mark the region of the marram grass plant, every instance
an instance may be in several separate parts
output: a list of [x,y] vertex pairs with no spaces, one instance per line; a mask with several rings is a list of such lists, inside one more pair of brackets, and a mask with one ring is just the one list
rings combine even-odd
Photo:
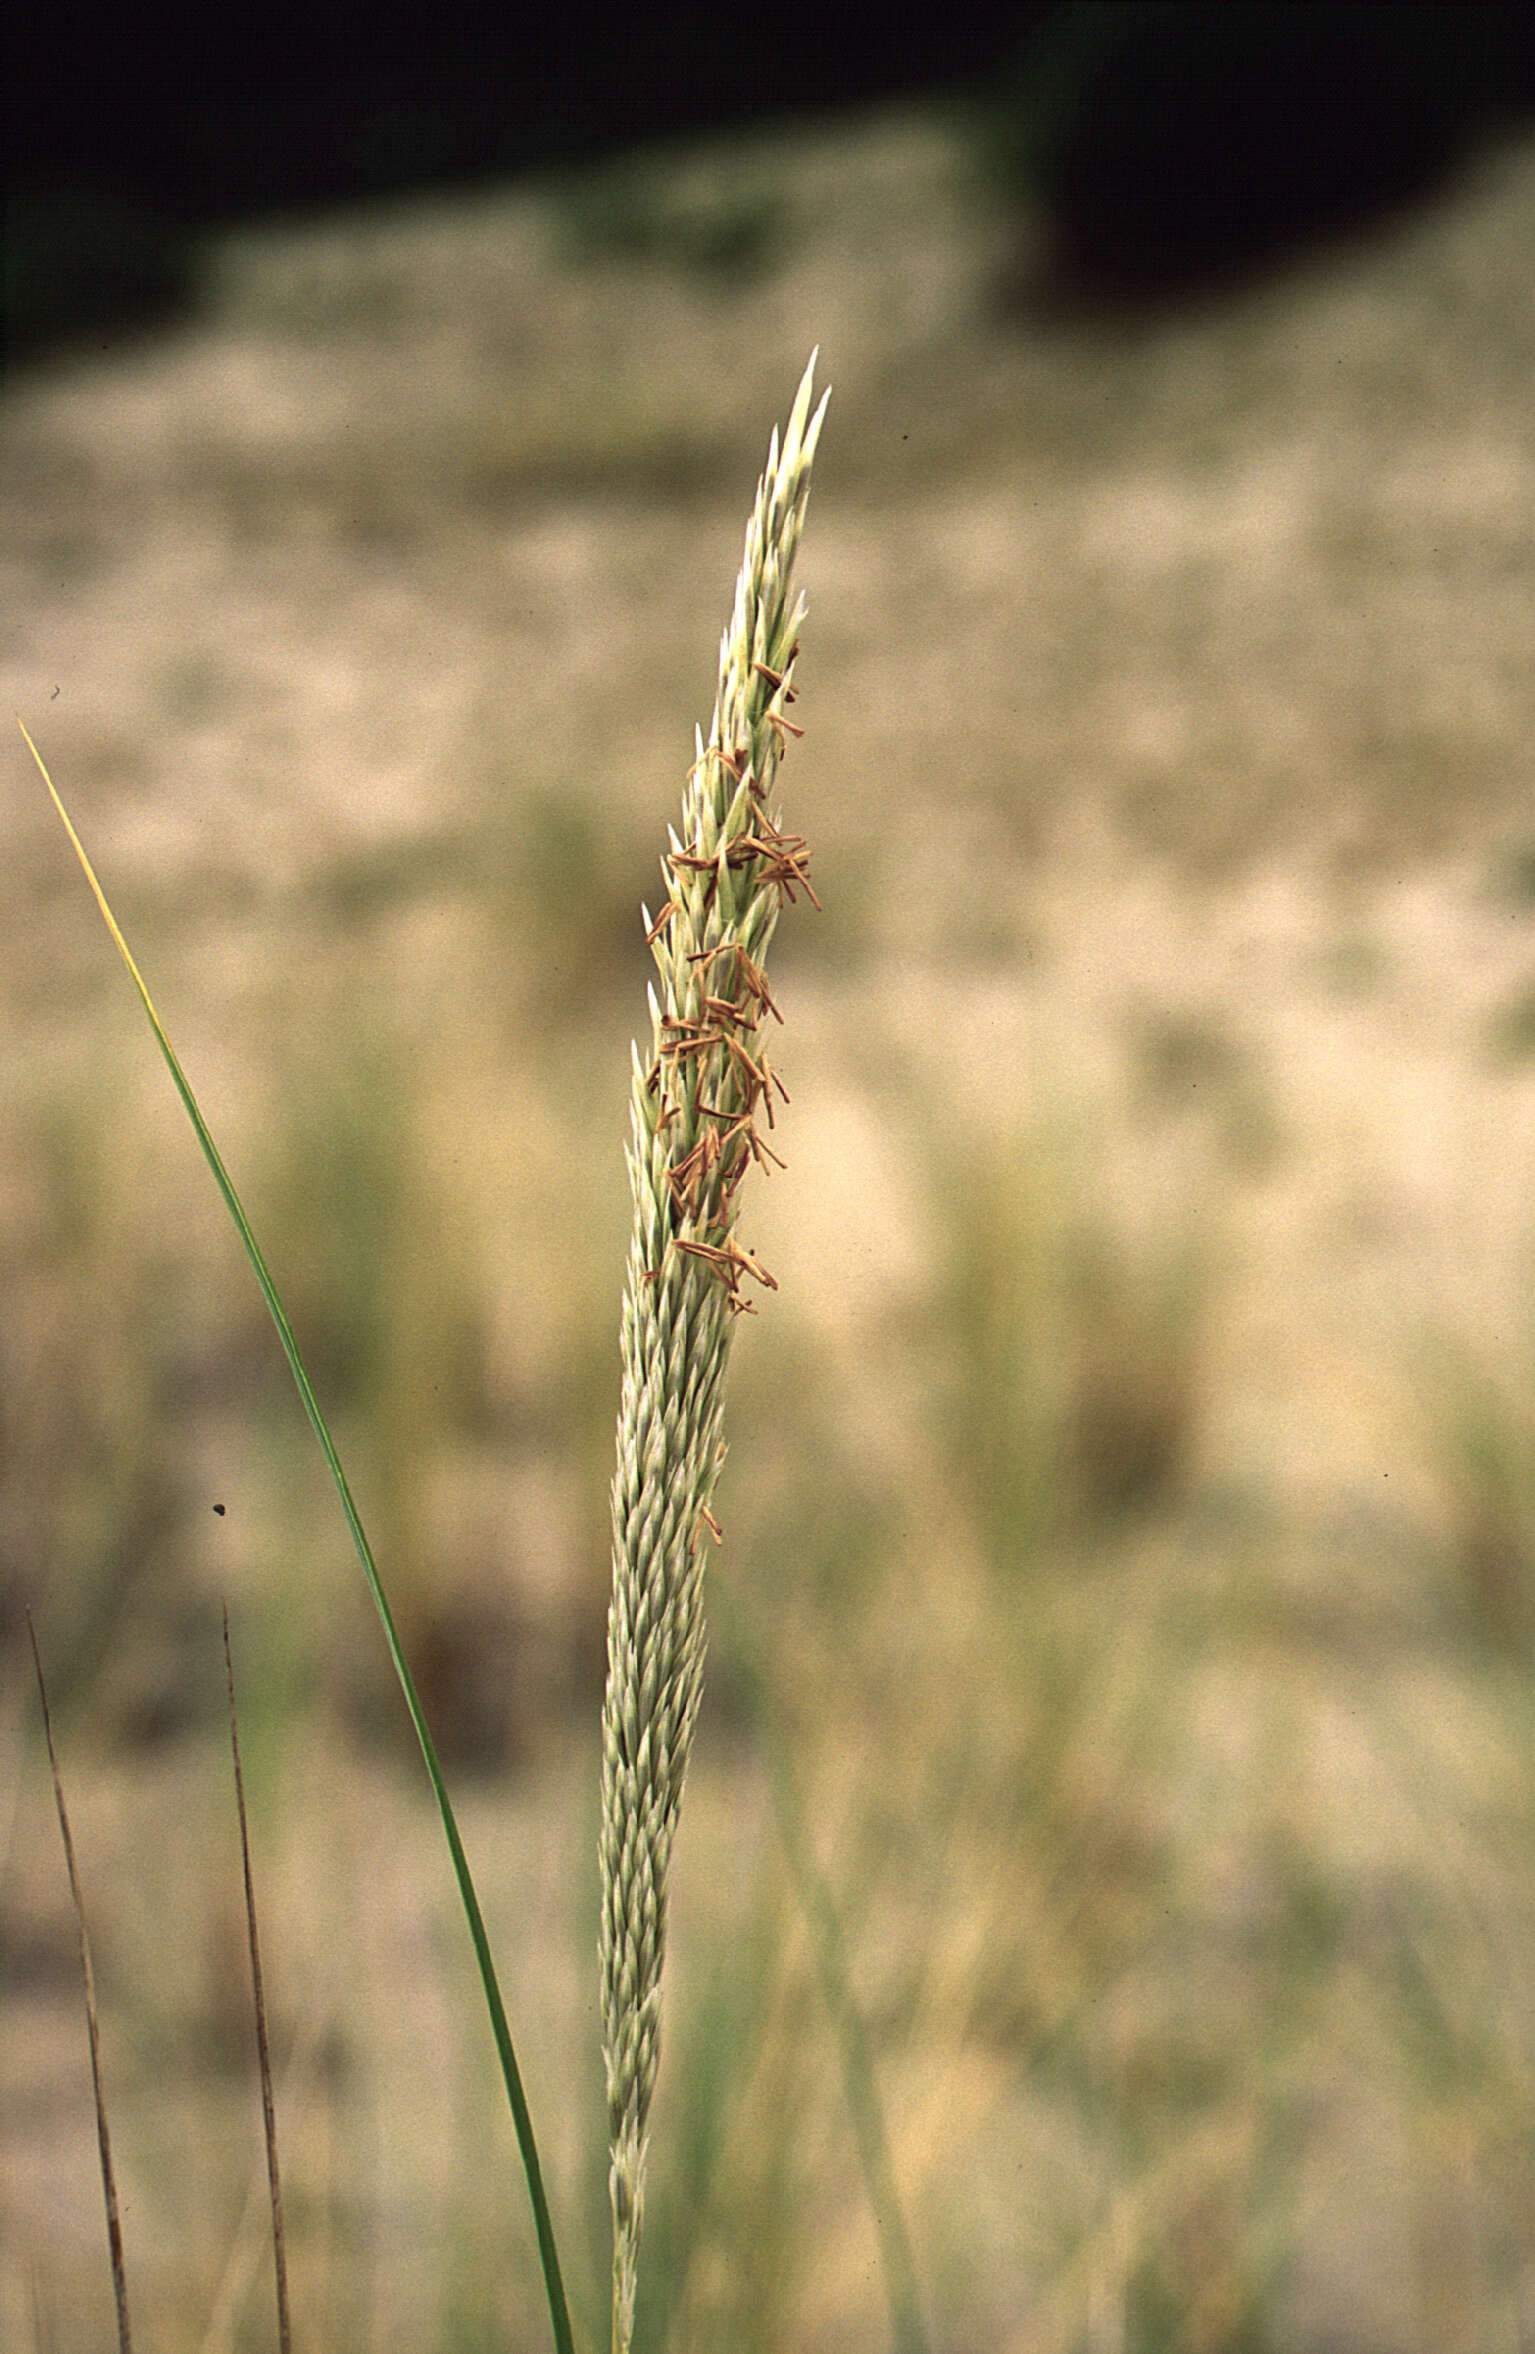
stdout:
[[621,1324],[622,1377],[613,1499],[614,1556],[603,1723],[600,1963],[613,2225],[612,2350],[626,2354],[632,2340],[650,2106],[656,2079],[669,1869],[704,1666],[704,1535],[719,1535],[710,1507],[722,1460],[723,1385],[735,1315],[752,1305],[748,1284],[775,1288],[771,1275],[737,1237],[738,1190],[750,1164],[776,1158],[765,1136],[781,1086],[761,1044],[766,1021],[777,1016],[764,965],[781,904],[809,886],[805,840],[784,831],[770,804],[779,761],[794,726],[787,716],[803,604],[791,578],[827,396],[812,412],[813,354],[779,447],[776,429],[748,529],[732,619],[722,639],[717,699],[708,744],[698,735],[681,824],[662,863],[664,902],[648,933],[660,981],[650,989],[652,1032],[648,1058],[634,1054],[629,1165],[635,1212]]
[[[778,1017],[764,967],[780,907],[811,889],[805,840],[784,831],[771,802],[779,759],[797,728],[787,716],[803,601],[792,590],[793,567],[826,400],[812,409],[813,353],[780,446],[775,431],[748,531],[732,620],[722,640],[717,701],[708,744],[698,737],[681,824],[663,861],[664,903],[647,932],[659,973],[648,1059],[635,1054],[629,1163],[636,1211],[621,1326],[622,1383],[613,1500],[614,1564],[603,1730],[600,1953],[614,2235],[612,2333],[615,2354],[627,2354],[632,2340],[649,2110],[656,2077],[668,1873],[703,1669],[703,1536],[719,1534],[710,1505],[721,1465],[723,1382],[735,1316],[752,1305],[748,1284],[774,1288],[772,1276],[737,1236],[738,1190],[751,1163],[772,1163],[773,1093],[785,1094],[763,1047],[764,1024]],[[24,735],[134,986],[265,1300],[332,1479],[377,1612],[435,1794],[493,2028],[532,2207],[556,2354],[574,2354],[574,2338],[533,2129],[481,1911],[436,1750],[356,1504],[265,1258],[172,1043],[39,752]],[[847,2040],[848,2003],[833,1945],[824,1938],[829,1989],[887,2272],[898,2346],[922,2349],[909,2257],[862,2043]],[[787,1807],[783,1819],[793,1876],[818,1925],[828,1902]]]

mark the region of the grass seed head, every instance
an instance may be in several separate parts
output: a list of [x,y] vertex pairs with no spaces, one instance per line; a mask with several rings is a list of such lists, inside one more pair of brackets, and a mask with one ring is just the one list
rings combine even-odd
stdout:
[[781,906],[801,889],[813,900],[805,839],[785,834],[767,805],[793,727],[785,717],[804,606],[791,581],[826,397],[812,410],[813,354],[780,444],[775,430],[747,533],[731,623],[722,640],[714,721],[686,777],[682,821],[662,862],[665,902],[645,929],[659,978],[650,991],[650,1055],[634,1055],[628,1156],[635,1215],[621,1323],[622,1378],[613,1502],[614,1563],[603,1723],[600,1964],[614,2227],[613,2349],[627,2350],[632,2332],[648,2115],[656,2076],[668,1871],[704,1666],[703,1529],[720,1536],[710,1504],[722,1460],[723,1383],[734,1316],[753,1307],[743,1281],[776,1290],[775,1278],[735,1236],[738,1191],[748,1163],[776,1161],[756,1129],[777,1083],[759,1044],[764,1018],[780,1019],[763,967]]

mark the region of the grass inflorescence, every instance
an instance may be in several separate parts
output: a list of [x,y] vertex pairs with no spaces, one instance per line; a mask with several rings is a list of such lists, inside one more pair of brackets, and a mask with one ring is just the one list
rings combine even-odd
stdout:
[[813,357],[779,448],[776,430],[748,531],[732,621],[722,640],[717,701],[708,744],[698,735],[682,819],[662,866],[666,898],[648,933],[658,972],[649,1060],[634,1056],[629,1164],[635,1213],[621,1328],[622,1384],[613,1500],[614,1566],[603,1721],[601,1973],[614,2239],[613,2348],[619,2354],[631,2343],[649,2111],[656,2077],[668,1876],[705,1657],[702,1538],[719,1533],[710,1506],[722,1460],[723,1386],[734,1316],[752,1305],[745,1284],[776,1288],[767,1268],[737,1237],[738,1190],[749,1165],[777,1158],[764,1136],[781,1085],[761,1045],[765,1021],[778,1015],[763,968],[781,904],[802,890],[812,898],[804,838],[785,833],[768,804],[791,722],[787,717],[803,602],[791,593],[792,571],[826,399],[811,413]]

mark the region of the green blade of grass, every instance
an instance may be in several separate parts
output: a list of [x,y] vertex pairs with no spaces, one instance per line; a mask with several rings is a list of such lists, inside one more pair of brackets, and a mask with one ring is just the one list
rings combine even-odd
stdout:
[[402,1650],[391,1608],[338,1453],[304,1367],[293,1331],[245,1211],[181,1065],[91,863],[44,762],[24,723],[17,720],[112,938],[127,969],[207,1163],[234,1224],[275,1327],[307,1417],[329,1469],[411,1719],[440,1814],[488,2008],[527,2183],[557,2354],[574,2354],[572,2332],[534,2132],[480,1906],[429,1726]]

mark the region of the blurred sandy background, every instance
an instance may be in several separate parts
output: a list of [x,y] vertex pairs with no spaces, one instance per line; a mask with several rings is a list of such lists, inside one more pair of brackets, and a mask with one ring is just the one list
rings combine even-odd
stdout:
[[[1030,236],[985,190],[963,124],[940,108],[865,113],[210,245],[196,321],[13,386],[4,442],[5,678],[70,804],[263,1239],[332,1410],[464,1806],[574,2293],[593,2339],[603,2316],[605,2190],[593,1958],[597,1714],[630,1038],[645,1021],[640,907],[699,720],[770,425],[816,342],[834,389],[802,555],[804,725],[781,777],[787,821],[812,838],[821,914],[779,927],[787,1165],[752,1185],[744,1232],[782,1289],[737,1336],[718,1633],[684,1822],[657,2118],[644,2342],[673,2348],[872,2349],[889,2342],[873,2233],[802,1927],[783,1878],[753,1692],[760,1674],[783,1724],[877,2058],[935,2348],[1434,2350],[1535,2341],[1535,147],[1485,153],[1432,202],[1259,284],[1139,318],[1076,317],[1034,300]],[[21,1621],[28,1604],[55,1687],[102,2004],[132,2290],[147,2343],[179,2350],[270,2343],[257,2110],[224,1752],[219,1600],[227,1596],[243,1693],[296,2286],[306,2342],[336,2349],[531,2347],[545,2342],[516,2158],[404,1711],[264,1314],[20,737],[5,762],[0,1110],[0,2340],[26,2354],[105,2343],[111,2326],[74,1942]]]

